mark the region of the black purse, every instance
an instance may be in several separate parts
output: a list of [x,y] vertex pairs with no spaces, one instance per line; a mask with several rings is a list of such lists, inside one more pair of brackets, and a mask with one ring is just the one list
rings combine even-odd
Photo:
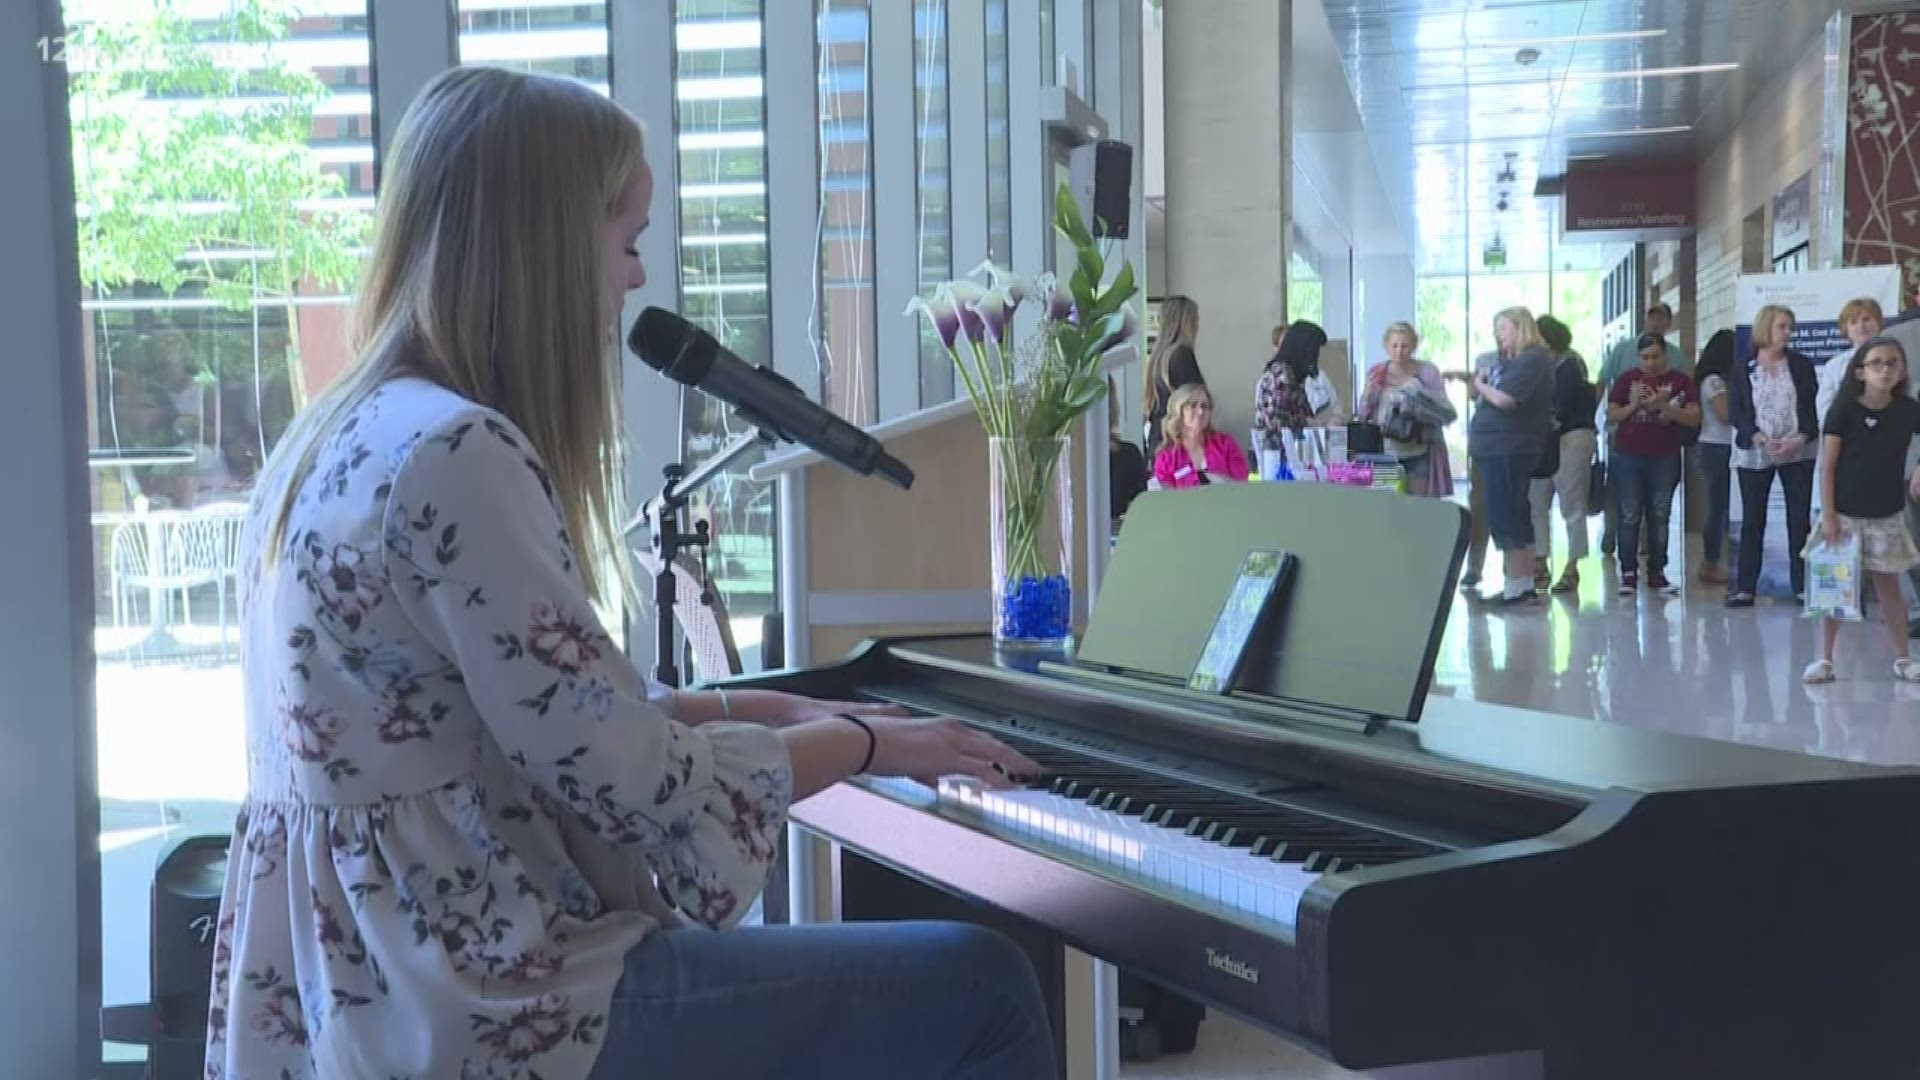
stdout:
[[1554,477],[1560,469],[1561,457],[1559,445],[1560,441],[1559,433],[1555,431],[1548,434],[1545,446],[1531,473],[1533,479],[1548,479]]
[[1351,420],[1346,424],[1347,436],[1347,450],[1350,458],[1360,454],[1379,454],[1384,452],[1384,438],[1380,425],[1371,422],[1359,420]]

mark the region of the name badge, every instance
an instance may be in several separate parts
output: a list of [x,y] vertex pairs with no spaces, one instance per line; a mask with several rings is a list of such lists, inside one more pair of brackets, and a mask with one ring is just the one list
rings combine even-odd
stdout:
[[1195,469],[1190,465],[1186,465],[1177,470],[1174,475],[1174,479],[1183,479],[1193,474]]

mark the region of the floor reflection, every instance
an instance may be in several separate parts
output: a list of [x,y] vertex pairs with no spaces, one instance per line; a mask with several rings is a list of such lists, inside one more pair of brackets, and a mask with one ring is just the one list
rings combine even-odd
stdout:
[[1455,601],[1436,666],[1434,693],[1833,757],[1886,764],[1920,764],[1920,686],[1898,683],[1891,676],[1892,653],[1871,623],[1849,628],[1842,635],[1837,664],[1840,681],[1825,687],[1803,687],[1799,673],[1816,656],[1818,625],[1794,605],[1764,600],[1750,610],[1727,610],[1722,589],[1689,584],[1680,597],[1614,596],[1615,576],[1590,559],[1579,594],[1510,610],[1464,595]]

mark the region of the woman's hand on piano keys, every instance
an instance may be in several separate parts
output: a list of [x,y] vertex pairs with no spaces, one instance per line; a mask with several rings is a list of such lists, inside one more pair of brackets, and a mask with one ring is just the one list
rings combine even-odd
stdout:
[[994,789],[1010,788],[1042,771],[1039,765],[987,734],[952,717],[909,717],[862,714],[875,733],[874,756],[867,773],[876,776],[907,777],[929,787],[937,787],[942,777],[965,776]]
[[778,726],[832,718],[849,714],[865,719],[876,717],[911,717],[913,713],[904,706],[884,703],[815,699],[794,695],[787,695],[791,704],[790,718],[772,726]]

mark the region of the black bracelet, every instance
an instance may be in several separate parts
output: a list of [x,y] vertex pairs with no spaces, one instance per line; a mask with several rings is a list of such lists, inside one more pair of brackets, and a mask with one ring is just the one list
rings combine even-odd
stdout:
[[865,721],[853,715],[844,713],[837,716],[856,725],[867,734],[868,746],[864,757],[859,767],[854,770],[854,775],[861,775],[867,773],[872,764],[877,748],[877,736],[873,728]]

